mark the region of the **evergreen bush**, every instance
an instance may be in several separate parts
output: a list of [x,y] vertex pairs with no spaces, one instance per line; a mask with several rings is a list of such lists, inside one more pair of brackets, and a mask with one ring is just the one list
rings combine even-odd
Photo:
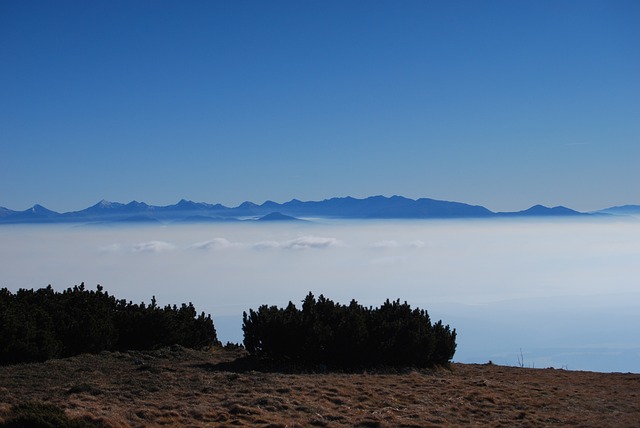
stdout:
[[216,332],[210,316],[203,313],[198,315],[192,303],[160,308],[153,297],[150,305],[140,304],[118,300],[111,296],[98,285],[96,291],[90,291],[82,284],[58,293],[50,286],[36,290],[19,289],[14,295],[7,288],[0,289],[0,364],[41,361],[51,358],[66,357],[86,352],[95,353],[105,350],[144,350],[175,344],[195,348],[218,343]]
[[321,365],[350,369],[377,366],[404,367],[431,367],[437,365],[447,365],[454,356],[456,345],[456,331],[440,321],[433,325],[425,310],[411,308],[406,302],[402,304],[397,300],[392,302],[387,299],[379,308],[364,308],[353,299],[348,306],[335,303],[321,295],[317,300],[310,292],[303,301],[300,311],[291,301],[286,308],[263,305],[256,311],[251,309],[243,314],[244,345],[249,353],[260,358],[299,365]]

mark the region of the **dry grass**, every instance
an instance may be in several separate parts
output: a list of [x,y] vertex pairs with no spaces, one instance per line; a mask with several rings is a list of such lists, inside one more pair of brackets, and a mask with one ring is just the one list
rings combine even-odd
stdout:
[[231,372],[218,364],[236,359],[241,351],[196,351],[173,347],[152,352],[104,353],[97,355],[85,355],[42,363],[0,367],[0,422],[11,419],[12,406],[25,402],[50,404],[62,409],[69,418],[90,420],[111,427],[176,426],[334,427],[347,426],[375,427],[484,426],[500,427],[563,426],[638,426],[640,422],[640,374],[608,374],[481,365],[452,364],[451,370],[412,371],[396,374],[343,374],[339,373],[295,374],[267,373],[252,371]]

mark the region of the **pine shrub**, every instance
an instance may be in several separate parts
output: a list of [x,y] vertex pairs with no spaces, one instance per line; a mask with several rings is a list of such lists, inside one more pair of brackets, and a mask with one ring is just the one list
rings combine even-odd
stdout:
[[260,358],[297,365],[326,366],[350,369],[378,366],[401,367],[431,367],[437,365],[447,365],[453,357],[455,350],[456,331],[440,321],[432,325],[426,310],[412,309],[406,302],[402,304],[397,300],[392,302],[387,299],[379,308],[364,308],[353,299],[348,306],[335,303],[321,295],[317,300],[310,292],[299,309],[290,301],[286,308],[263,305],[256,311],[251,309],[243,314],[244,346],[250,354]]
[[87,352],[96,353],[105,350],[146,350],[176,344],[193,348],[219,344],[211,316],[202,313],[198,315],[192,303],[183,304],[179,307],[166,305],[163,309],[157,305],[154,297],[149,305],[133,303],[115,299],[98,285],[96,291],[87,290],[82,284],[58,293],[50,286],[36,290],[20,289],[14,294],[5,288],[0,290],[0,364],[41,361],[51,358],[65,357]]

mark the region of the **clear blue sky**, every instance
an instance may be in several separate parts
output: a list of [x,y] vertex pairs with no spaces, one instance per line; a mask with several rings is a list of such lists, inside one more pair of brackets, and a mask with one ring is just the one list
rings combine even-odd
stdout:
[[236,205],[243,201],[317,200],[335,196],[399,195],[461,201],[483,205],[493,210],[520,210],[537,203],[587,210],[640,202],[640,1],[344,1],[50,1],[4,0],[0,2],[0,206],[23,210],[38,202],[56,211],[80,210],[102,199],[125,202],[135,199],[162,206],[183,199]]

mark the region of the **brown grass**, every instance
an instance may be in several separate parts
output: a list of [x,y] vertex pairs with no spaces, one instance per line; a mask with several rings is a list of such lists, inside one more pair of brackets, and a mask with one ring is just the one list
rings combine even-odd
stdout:
[[325,373],[297,374],[267,373],[252,371],[230,371],[218,363],[233,361],[242,352],[226,350],[192,351],[178,346],[151,352],[103,353],[99,355],[85,355],[42,363],[0,367],[0,422],[11,420],[12,406],[25,402],[50,404],[61,408],[69,418],[93,420],[109,427],[175,426],[336,427],[346,426],[379,427],[479,426],[506,427],[559,426],[619,427],[640,425],[640,374],[609,374],[482,365],[453,364],[451,369],[408,371],[397,374],[362,373],[358,374]]

